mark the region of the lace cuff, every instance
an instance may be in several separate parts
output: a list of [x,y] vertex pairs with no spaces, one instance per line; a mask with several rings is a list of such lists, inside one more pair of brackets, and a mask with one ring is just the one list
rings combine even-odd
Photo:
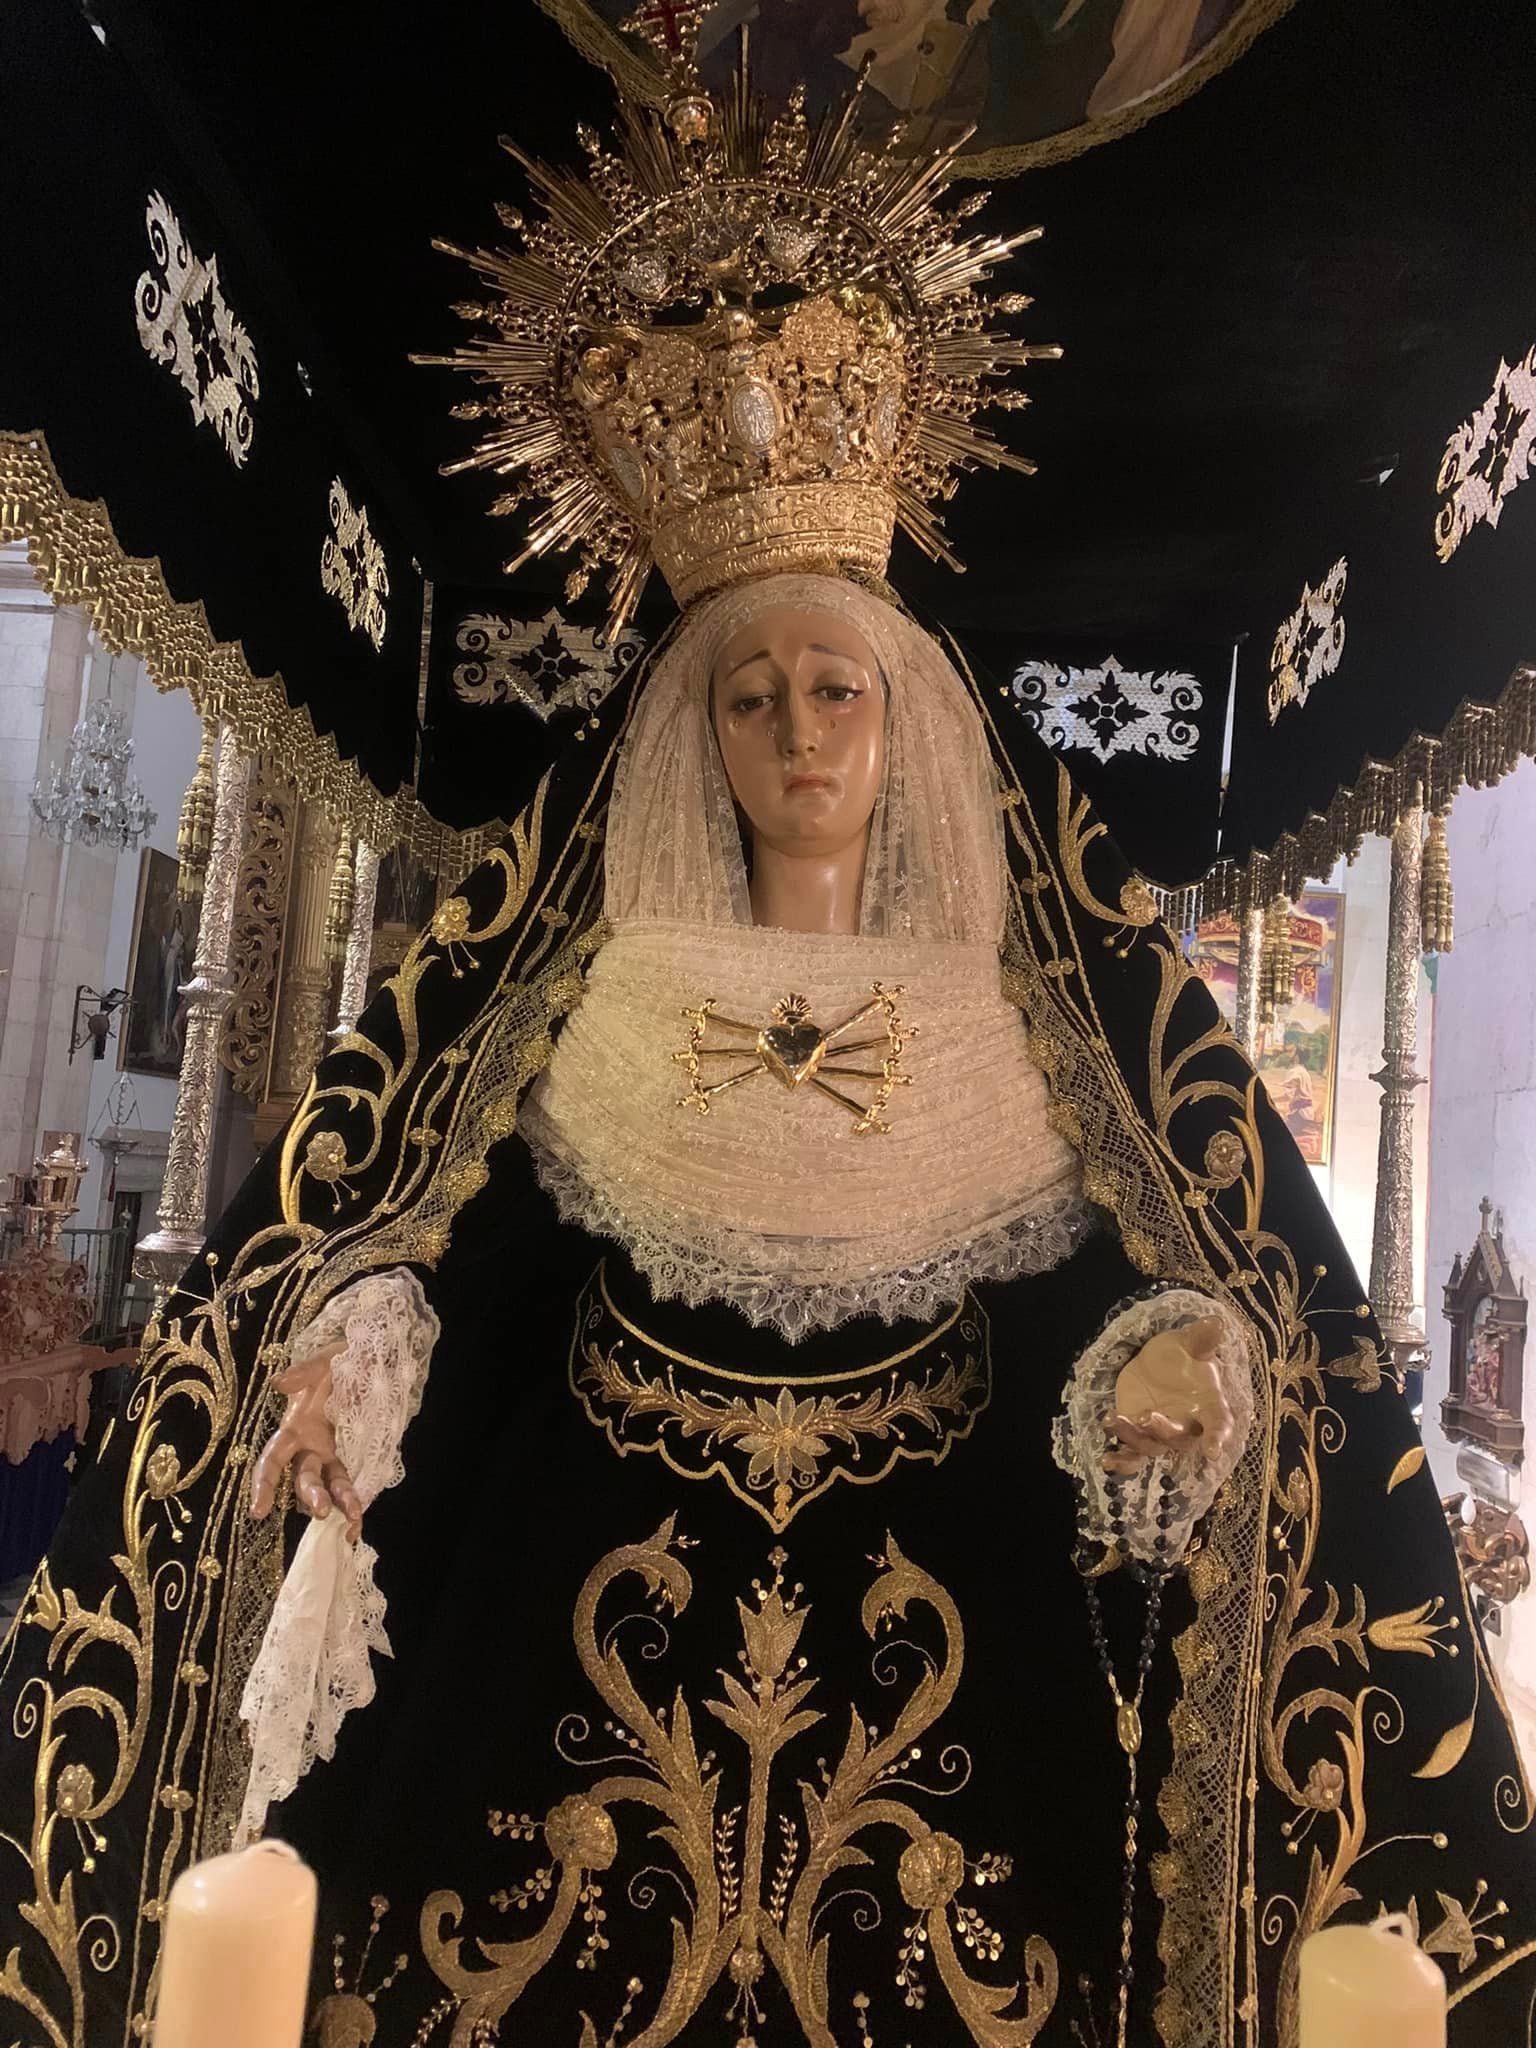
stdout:
[[[1053,1459],[1078,1484],[1081,1526],[1090,1541],[1112,1551],[1121,1541],[1132,1559],[1162,1568],[1186,1553],[1195,1529],[1241,1457],[1252,1423],[1254,1407],[1246,1332],[1238,1316],[1224,1304],[1194,1290],[1170,1288],[1122,1306],[1077,1361],[1053,1429]],[[1102,1468],[1111,1435],[1105,1419],[1114,1413],[1117,1378],[1127,1364],[1153,1337],[1211,1317],[1220,1322],[1223,1331],[1213,1363],[1235,1426],[1230,1440],[1218,1454],[1197,1448],[1146,1461],[1138,1473],[1115,1479]]]
[[[239,1712],[251,1732],[252,1762],[235,1846],[242,1846],[260,1834],[268,1805],[289,1795],[316,1758],[331,1759],[344,1714],[372,1699],[375,1689],[370,1652],[391,1653],[384,1625],[385,1602],[374,1581],[375,1552],[363,1538],[348,1544],[342,1514],[309,1522],[277,1596],[265,1636],[247,1681]],[[441,1328],[415,1276],[402,1268],[367,1277],[335,1295],[291,1342],[291,1355],[300,1358],[339,1338],[346,1342],[332,1363],[332,1391],[326,1412],[335,1429],[337,1449],[364,1507],[404,1476],[400,1441],[420,1405],[430,1358]]]

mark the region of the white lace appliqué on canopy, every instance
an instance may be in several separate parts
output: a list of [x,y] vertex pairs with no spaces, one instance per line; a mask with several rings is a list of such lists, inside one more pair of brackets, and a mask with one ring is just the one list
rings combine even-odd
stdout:
[[[241,1716],[251,1732],[252,1762],[235,1846],[260,1836],[268,1805],[289,1795],[317,1757],[331,1760],[343,1717],[375,1696],[371,1653],[391,1654],[384,1626],[386,1604],[373,1579],[376,1553],[365,1539],[347,1542],[344,1517],[335,1509],[323,1520],[310,1520],[277,1597],[242,1699]],[[414,1274],[398,1269],[363,1279],[335,1296],[291,1343],[296,1361],[342,1337],[346,1348],[334,1359],[328,1417],[334,1425],[338,1453],[365,1508],[404,1477],[401,1441],[421,1402],[430,1357],[441,1328]]]

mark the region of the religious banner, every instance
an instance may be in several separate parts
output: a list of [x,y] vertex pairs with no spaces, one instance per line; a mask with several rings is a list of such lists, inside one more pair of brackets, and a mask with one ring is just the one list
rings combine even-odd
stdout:
[[[1330,1160],[1337,1068],[1344,902],[1342,891],[1316,890],[1306,892],[1291,906],[1290,945],[1294,965],[1291,1001],[1262,1027],[1256,1064],[1274,1104],[1309,1165],[1326,1166]],[[1188,959],[1208,986],[1229,1026],[1236,1024],[1239,926],[1234,915],[1223,913],[1205,920],[1183,941]]]

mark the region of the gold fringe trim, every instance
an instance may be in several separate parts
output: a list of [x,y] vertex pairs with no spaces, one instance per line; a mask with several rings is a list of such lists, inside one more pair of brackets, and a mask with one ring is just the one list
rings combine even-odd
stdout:
[[113,652],[137,655],[158,690],[185,689],[203,720],[228,722],[243,751],[268,756],[305,802],[319,800],[336,823],[381,853],[401,843],[426,864],[460,875],[476,862],[501,827],[454,833],[425,811],[410,784],[386,797],[337,748],[334,738],[318,732],[308,711],[290,704],[279,676],[254,675],[240,645],[215,640],[201,602],[182,603],[172,597],[157,558],[131,558],[119,543],[104,503],[75,498],[64,487],[42,432],[0,431],[0,542],[22,539],[38,579],[58,604],[85,608],[101,641]]
[[1205,916],[1263,908],[1278,895],[1297,896],[1307,882],[1324,883],[1339,861],[1353,858],[1365,836],[1389,834],[1403,811],[1419,803],[1432,813],[1442,812],[1462,785],[1489,788],[1514,770],[1522,759],[1536,757],[1536,666],[1520,666],[1493,704],[1463,700],[1439,737],[1415,733],[1391,763],[1367,762],[1353,788],[1338,790],[1325,813],[1311,813],[1297,833],[1284,835],[1268,852],[1255,852],[1244,863],[1218,862],[1202,883],[1183,891],[1157,892],[1160,906],[1180,930],[1189,930]]
[[1445,812],[1437,811],[1430,816],[1423,852],[1421,895],[1421,949],[1426,955],[1450,953],[1454,944],[1454,890],[1446,832]]

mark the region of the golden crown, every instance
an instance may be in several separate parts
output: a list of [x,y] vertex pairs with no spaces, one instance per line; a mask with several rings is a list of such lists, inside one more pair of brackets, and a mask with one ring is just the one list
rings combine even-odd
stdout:
[[454,310],[490,330],[448,357],[415,357],[469,371],[490,395],[454,408],[454,416],[488,422],[475,450],[444,473],[480,468],[517,480],[492,512],[543,501],[507,574],[550,550],[579,550],[566,595],[578,597],[595,571],[608,570],[611,631],[629,619],[654,559],[680,603],[737,580],[794,568],[840,566],[881,574],[898,524],[932,557],[960,568],[929,502],[952,495],[957,473],[982,465],[1034,471],[975,422],[984,406],[1022,407],[1027,397],[991,384],[1015,366],[1061,351],[987,330],[989,314],[1022,312],[1031,301],[1015,293],[984,301],[976,287],[1038,227],[1006,238],[963,231],[985,192],[940,207],[965,136],[943,151],[911,157],[897,131],[872,144],[858,132],[861,82],[814,124],[798,96],[776,114],[751,89],[745,41],[731,88],[712,98],[690,64],[674,68],[675,91],[665,107],[625,106],[615,141],[578,130],[589,163],[582,175],[547,167],[502,142],[525,168],[539,207],[534,219],[497,207],[521,248],[468,250],[434,244],[472,265],[492,295]]

